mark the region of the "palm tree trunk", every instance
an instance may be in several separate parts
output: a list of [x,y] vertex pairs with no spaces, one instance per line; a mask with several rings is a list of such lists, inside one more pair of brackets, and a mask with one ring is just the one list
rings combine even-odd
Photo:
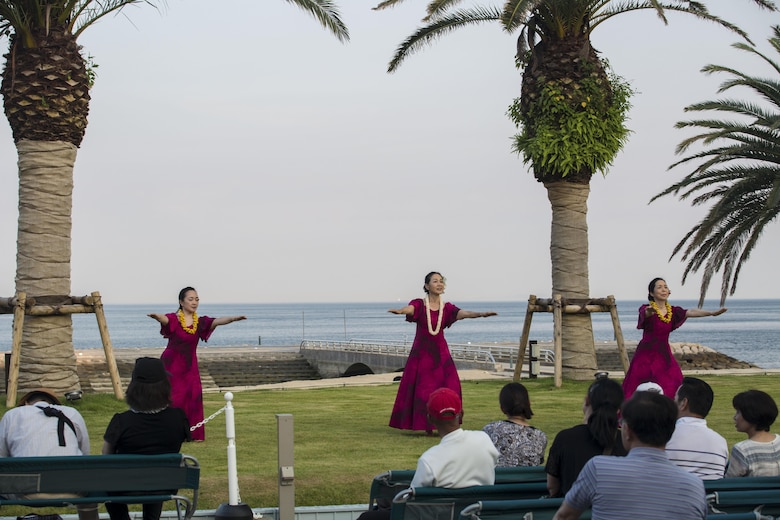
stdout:
[[[560,294],[565,298],[589,298],[587,204],[589,193],[589,183],[558,182],[544,183],[552,209],[551,240],[550,248],[552,271],[553,294]],[[562,357],[563,377],[578,380],[586,380],[592,378],[597,366],[591,318],[590,314],[564,314],[562,322]]]
[[[17,144],[19,176],[19,216],[18,225],[16,290],[26,292],[28,297],[57,296],[70,296],[73,170],[77,152],[76,145],[61,141],[41,141],[19,140]],[[46,387],[61,393],[80,388],[72,337],[72,322],[70,314],[49,316],[25,316],[20,361],[19,392],[39,387]]]

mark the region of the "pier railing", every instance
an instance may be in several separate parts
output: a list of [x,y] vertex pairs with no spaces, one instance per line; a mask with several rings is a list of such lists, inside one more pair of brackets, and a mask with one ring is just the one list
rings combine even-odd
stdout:
[[[391,355],[407,356],[411,349],[412,343],[407,341],[383,341],[354,339],[347,341],[317,340],[302,340],[301,348],[320,350],[326,350],[356,352],[377,353]],[[459,360],[480,361],[492,363],[507,363],[511,366],[518,358],[518,346],[514,345],[480,344],[467,344],[449,343],[449,348],[453,359]],[[540,349],[540,362],[554,364],[554,352],[550,349]]]

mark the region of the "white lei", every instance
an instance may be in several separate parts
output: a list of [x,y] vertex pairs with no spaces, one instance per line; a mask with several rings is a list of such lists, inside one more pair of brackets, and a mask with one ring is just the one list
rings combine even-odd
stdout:
[[440,298],[440,305],[438,317],[436,327],[434,330],[432,326],[431,313],[428,295],[423,298],[425,306],[427,319],[427,324],[429,333],[433,336],[437,335],[440,332],[443,319],[445,302],[443,298]]

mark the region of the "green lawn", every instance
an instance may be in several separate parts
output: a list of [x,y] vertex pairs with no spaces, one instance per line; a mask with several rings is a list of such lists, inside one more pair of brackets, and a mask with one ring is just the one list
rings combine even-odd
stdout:
[[[387,469],[414,469],[419,454],[437,442],[439,438],[391,429],[387,425],[397,386],[391,385],[295,390],[254,390],[234,393],[238,469],[241,500],[255,508],[277,506],[277,414],[293,414],[295,435],[295,471],[296,505],[305,506],[367,503],[371,478]],[[582,421],[582,398],[590,382],[565,381],[562,388],[555,388],[551,377],[535,380],[522,380],[529,390],[535,415],[531,423],[544,431],[550,444],[558,431]],[[227,444],[224,414],[220,414],[207,425],[207,442],[186,444],[181,451],[197,457],[202,467],[200,509],[215,509],[219,504],[228,502],[227,475]],[[709,376],[701,376],[715,388],[716,401],[707,423],[726,438],[730,445],[745,438],[733,428],[731,399],[734,394],[749,388],[761,389],[780,399],[780,378],[773,375],[738,376]],[[497,401],[499,390],[508,380],[463,382],[464,406],[464,429],[481,429],[484,424],[502,418]],[[83,415],[90,431],[93,455],[100,452],[103,432],[113,413],[123,411],[126,405],[107,394],[88,394],[75,405]],[[225,405],[223,394],[205,394],[205,411],[207,417]],[[4,515],[10,514],[11,508],[6,508]]]

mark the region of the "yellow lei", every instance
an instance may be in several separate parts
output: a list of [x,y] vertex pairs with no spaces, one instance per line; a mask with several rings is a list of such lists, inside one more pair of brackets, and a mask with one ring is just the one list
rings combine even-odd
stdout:
[[181,326],[184,331],[190,334],[195,334],[197,330],[198,322],[198,318],[197,313],[193,313],[193,322],[191,326],[187,326],[183,311],[180,309],[177,313],[178,319]]
[[660,320],[665,323],[669,323],[672,318],[672,308],[668,301],[666,303],[666,314],[664,315],[661,314],[660,310],[655,301],[650,301],[650,305],[655,311]]

